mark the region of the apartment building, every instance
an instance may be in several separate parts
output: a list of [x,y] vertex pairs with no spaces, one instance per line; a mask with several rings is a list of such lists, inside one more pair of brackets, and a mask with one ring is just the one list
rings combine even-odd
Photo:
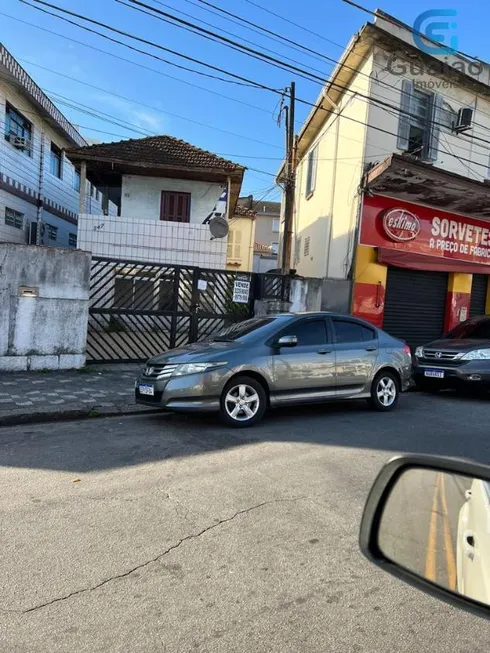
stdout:
[[[58,247],[77,247],[77,218],[80,190],[80,174],[64,154],[67,148],[85,145],[85,140],[73,125],[69,122],[4,46],[0,44],[0,128],[3,136],[0,140],[0,242],[29,243]],[[101,192],[87,183],[87,191],[94,208],[101,208]]]

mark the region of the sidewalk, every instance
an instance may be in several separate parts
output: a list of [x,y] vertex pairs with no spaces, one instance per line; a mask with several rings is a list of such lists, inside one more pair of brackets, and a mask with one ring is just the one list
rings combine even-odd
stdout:
[[88,368],[80,371],[27,372],[11,373],[0,373],[0,426],[83,417],[92,417],[145,412],[155,412],[156,409],[134,404],[134,383],[141,365],[112,365],[107,367]]

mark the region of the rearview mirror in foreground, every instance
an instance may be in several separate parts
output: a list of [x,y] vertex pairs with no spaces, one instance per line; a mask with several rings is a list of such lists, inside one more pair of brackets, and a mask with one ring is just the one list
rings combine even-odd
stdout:
[[361,525],[360,540],[361,549],[368,559],[392,574],[428,593],[477,614],[490,617],[490,468],[461,460],[415,455],[395,458],[382,469],[372,488],[365,507]]

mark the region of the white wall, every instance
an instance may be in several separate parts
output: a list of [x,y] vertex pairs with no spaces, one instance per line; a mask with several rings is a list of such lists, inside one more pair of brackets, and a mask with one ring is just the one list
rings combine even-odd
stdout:
[[[435,75],[430,75],[413,61],[397,55],[393,61],[392,54],[378,48],[375,51],[371,88],[372,96],[397,107],[401,106],[401,92],[403,79],[408,79],[422,85],[422,90],[442,95],[444,100],[455,112],[464,107],[474,108],[473,125],[467,134],[456,135],[448,128],[441,129],[437,159],[434,163],[435,167],[481,181],[490,177],[488,136],[490,127],[490,101],[485,98]],[[381,160],[393,152],[403,152],[397,148],[397,136],[400,116],[396,111],[371,103],[369,111],[369,123],[366,154],[372,158],[382,150],[386,153],[384,157],[378,155],[377,160]],[[478,141],[473,137],[481,138],[488,142]]]
[[[0,243],[0,259],[2,263],[0,281],[0,370],[13,371],[32,369],[60,369],[79,368],[84,366],[88,315],[90,272],[90,253],[62,249]],[[35,296],[22,296],[21,287],[29,287],[35,290]]]
[[178,191],[191,193],[191,208],[190,223],[201,224],[213,209],[223,189],[223,185],[208,182],[137,176],[123,176],[122,184],[121,215],[137,219],[160,220],[161,191]]
[[226,238],[212,240],[208,225],[177,223],[150,219],[81,214],[79,217],[78,248],[90,251],[93,255],[176,265],[187,265],[222,270],[226,269],[226,252],[227,242]]

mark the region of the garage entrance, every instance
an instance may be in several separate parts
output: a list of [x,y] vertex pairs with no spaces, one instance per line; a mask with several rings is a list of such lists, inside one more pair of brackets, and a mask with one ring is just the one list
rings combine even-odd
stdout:
[[418,346],[441,337],[444,331],[444,326],[448,280],[448,273],[420,271],[393,267],[388,267],[385,301],[383,329],[393,336],[402,339],[411,347],[412,351]]
[[486,313],[486,301],[487,293],[488,275],[480,274],[482,275],[474,274],[472,280],[471,299],[469,317],[475,317],[487,314]]

